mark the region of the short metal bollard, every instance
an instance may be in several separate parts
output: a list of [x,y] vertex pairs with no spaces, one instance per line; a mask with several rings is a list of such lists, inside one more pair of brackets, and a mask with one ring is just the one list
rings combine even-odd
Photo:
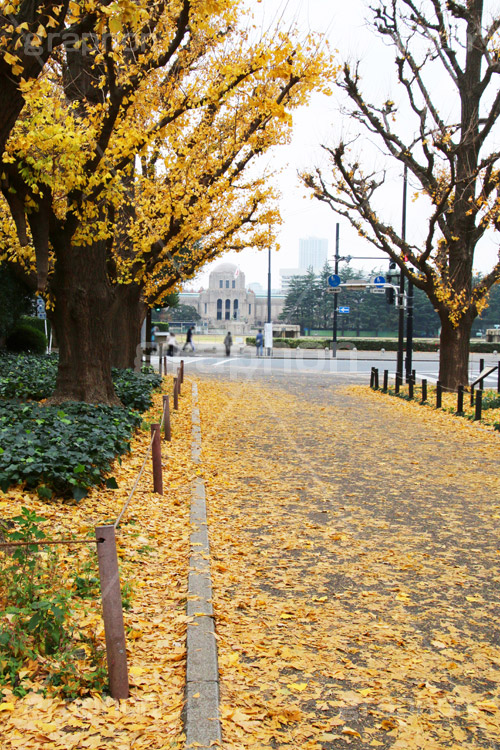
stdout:
[[375,368],[374,371],[374,389],[377,390],[379,389],[379,372],[378,368]]
[[115,534],[114,525],[108,525],[95,528],[99,570],[106,649],[110,694],[115,699],[125,699],[129,697],[129,686],[124,625]]
[[464,411],[464,388],[463,384],[458,386],[457,397],[457,412],[456,410],[457,415],[462,415]]
[[440,381],[437,381],[436,386],[436,409],[441,408],[442,406],[442,385]]
[[180,381],[182,385],[184,381],[184,360],[181,359],[180,364]]
[[427,379],[422,379],[422,386],[421,403],[424,404],[427,400]]
[[160,426],[157,422],[151,425],[152,449],[153,490],[154,492],[163,495],[162,459],[161,452],[161,441]]
[[483,390],[479,389],[476,394],[475,407],[475,412],[474,421],[479,421],[481,420],[482,412],[482,391]]
[[389,372],[388,370],[384,370],[383,377],[383,392],[386,393],[388,389],[388,380]]

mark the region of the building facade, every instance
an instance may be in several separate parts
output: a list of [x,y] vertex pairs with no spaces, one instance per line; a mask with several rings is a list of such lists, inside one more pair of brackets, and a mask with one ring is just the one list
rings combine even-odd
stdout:
[[[234,332],[245,332],[253,328],[261,326],[268,320],[268,302],[266,293],[258,293],[245,287],[245,274],[233,263],[221,263],[210,273],[208,289],[197,293],[189,292],[179,294],[180,303],[194,306],[203,320],[211,327],[230,329]],[[285,296],[274,294],[271,298],[271,319],[276,323],[284,307]]]
[[303,276],[307,274],[307,270],[299,268],[285,268],[279,270],[280,282],[280,290],[281,294],[286,295],[288,293],[291,281],[294,277],[299,276]]
[[315,273],[319,273],[324,266],[328,256],[328,240],[322,238],[310,237],[305,239],[299,239],[299,268],[306,271],[312,268]]

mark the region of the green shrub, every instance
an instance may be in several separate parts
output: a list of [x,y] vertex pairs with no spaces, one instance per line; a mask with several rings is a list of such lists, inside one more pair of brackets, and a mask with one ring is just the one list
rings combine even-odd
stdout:
[[[154,373],[137,373],[132,370],[113,370],[112,374],[116,392],[125,408],[66,402],[62,407],[41,406],[34,402],[49,397],[54,390],[58,364],[56,356],[15,355],[3,354],[0,358],[0,488],[5,492],[10,485],[24,483],[28,489],[38,487],[39,495],[49,498],[54,494],[79,500],[86,495],[89,487],[101,483],[115,457],[128,451],[132,432],[142,421],[138,413],[151,407],[153,390],[161,385],[161,377]],[[34,399],[25,404],[18,399]]]
[[162,379],[160,375],[153,372],[144,372],[138,373],[130,369],[125,370],[113,369],[112,374],[115,391],[118,397],[125,407],[137,410],[143,412],[150,408],[152,404],[152,392],[161,386]]
[[[397,351],[398,347],[397,339],[341,337],[338,340],[338,350],[347,344],[349,348],[355,348],[359,351],[379,351],[383,349],[387,351]],[[310,349],[320,349],[329,348],[332,338],[290,338],[273,338],[273,348]],[[440,346],[439,339],[414,339],[413,350],[423,352],[437,352]],[[471,340],[469,351],[476,353],[492,353],[500,350],[500,344]],[[255,346],[255,337],[246,337],[247,346]]]
[[[15,399],[14,398],[40,400],[49,397],[55,389],[58,361],[57,355],[3,354],[0,357],[0,398]],[[117,395],[125,407],[143,411],[151,407],[151,395],[153,390],[161,386],[161,377],[153,372],[147,373],[137,373],[130,369],[126,370],[112,369],[112,376]]]
[[0,398],[15,399],[14,398],[40,400],[51,395],[55,387],[57,368],[57,355],[11,354],[3,353],[0,357]]
[[[29,325],[29,326],[38,330],[45,335],[45,325],[46,321],[44,319],[33,316],[23,315],[20,320],[20,323]],[[50,327],[50,322],[47,320],[47,327]]]
[[16,352],[30,352],[40,354],[45,352],[47,343],[44,333],[25,323],[19,323],[9,335],[6,340],[6,346],[9,351]]
[[165,332],[169,331],[169,322],[159,321],[155,322],[154,321],[153,327],[157,327],[160,332]]
[[[41,669],[44,674],[38,676],[50,690],[72,699],[95,690],[103,691],[106,675],[103,652],[82,633],[75,633],[75,609],[85,612],[89,605],[83,605],[80,594],[61,580],[61,563],[57,547],[32,543],[10,548],[14,551],[5,554],[0,567],[0,697],[5,684],[18,696],[24,696],[32,686],[31,680]],[[45,520],[33,511],[23,507],[20,515],[15,517],[0,529],[2,538],[7,542],[49,542],[39,524]],[[90,657],[83,672],[78,666],[82,645],[86,645]],[[96,557],[88,565],[96,577]]]

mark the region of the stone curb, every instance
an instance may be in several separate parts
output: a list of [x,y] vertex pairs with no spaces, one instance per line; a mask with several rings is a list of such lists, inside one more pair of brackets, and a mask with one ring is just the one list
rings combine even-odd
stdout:
[[[197,477],[191,484],[191,501],[190,524],[191,528],[187,611],[187,615],[194,619],[187,626],[186,701],[184,712],[184,722],[186,737],[186,747],[208,748],[221,741],[221,729],[219,711],[219,682],[216,638],[212,602],[212,586],[210,572],[210,557],[207,522],[205,487],[203,479]],[[192,383],[192,460],[199,464],[201,460],[201,433],[197,383]]]

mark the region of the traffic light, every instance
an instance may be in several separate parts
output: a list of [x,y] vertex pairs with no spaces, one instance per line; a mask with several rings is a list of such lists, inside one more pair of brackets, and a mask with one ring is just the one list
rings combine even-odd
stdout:
[[[399,285],[400,275],[397,269],[397,265],[394,260],[390,260],[389,265],[389,270],[387,273],[387,282],[394,285]],[[386,299],[387,304],[391,305],[395,305],[395,290],[390,287],[385,289]]]

